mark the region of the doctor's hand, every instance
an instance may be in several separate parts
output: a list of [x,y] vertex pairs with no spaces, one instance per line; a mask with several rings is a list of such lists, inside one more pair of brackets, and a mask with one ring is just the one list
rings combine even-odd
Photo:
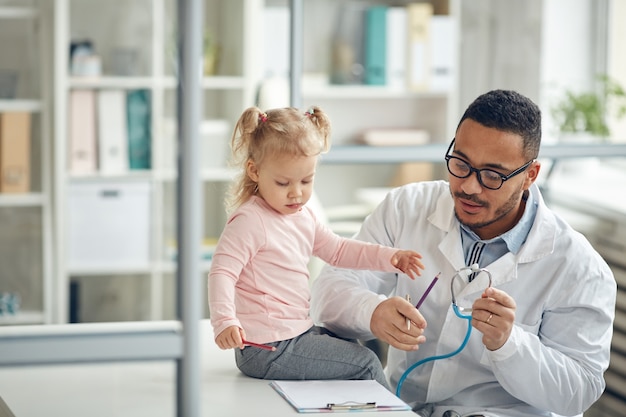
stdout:
[[[420,344],[425,342],[425,338],[422,333],[426,327],[426,322],[418,310],[410,303],[403,298],[399,297],[392,297],[380,303],[373,312],[370,323],[370,328],[373,334],[379,339],[398,349],[406,351],[418,350]],[[407,326],[407,319],[410,319],[410,326]]]
[[510,336],[514,325],[515,318],[516,304],[513,298],[506,293],[493,287],[489,287],[484,292],[481,297],[474,302],[472,313],[472,326],[483,334],[482,341],[486,348],[493,351],[498,349],[503,346]]
[[223,330],[215,339],[216,344],[223,350],[234,348],[239,348],[243,349],[244,345],[243,341],[245,338],[245,334],[244,330],[238,327],[233,325]]

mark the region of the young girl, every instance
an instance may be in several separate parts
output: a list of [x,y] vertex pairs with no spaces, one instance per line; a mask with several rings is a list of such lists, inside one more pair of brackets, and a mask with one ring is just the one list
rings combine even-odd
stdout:
[[334,337],[325,329],[315,326],[309,315],[310,296],[307,265],[312,254],[332,265],[348,268],[403,272],[413,279],[424,267],[418,253],[391,248],[339,237],[318,221],[310,208],[305,205],[311,196],[318,157],[329,149],[330,125],[328,117],[320,108],[314,107],[305,113],[293,108],[272,109],[265,113],[254,106],[244,111],[236,125],[232,140],[233,159],[243,170],[232,186],[229,201],[230,216],[216,248],[208,281],[210,315],[217,345],[222,349],[234,348],[238,368],[248,376],[266,379],[375,379],[388,388],[380,361],[372,351],[356,343]]

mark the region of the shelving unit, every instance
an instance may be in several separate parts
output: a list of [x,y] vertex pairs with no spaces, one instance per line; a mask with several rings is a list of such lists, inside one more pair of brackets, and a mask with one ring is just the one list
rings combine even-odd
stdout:
[[45,1],[33,0],[26,2],[0,4],[0,52],[3,57],[0,69],[12,71],[18,76],[15,97],[0,98],[0,113],[21,112],[31,113],[30,173],[31,179],[30,192],[11,194],[6,193],[0,194],[0,221],[3,225],[0,235],[0,262],[3,266],[0,276],[0,293],[4,292],[17,294],[21,300],[16,314],[0,314],[0,325],[39,324],[52,322],[52,287],[53,267],[52,244],[52,193],[50,177],[51,169],[50,106],[51,86],[47,39],[50,39],[49,4]]
[[[58,226],[56,240],[58,263],[56,270],[59,282],[54,301],[60,307],[55,316],[55,322],[65,323],[71,318],[64,308],[72,303],[83,321],[175,319],[175,262],[171,254],[176,237],[175,207],[176,195],[175,139],[172,130],[176,117],[175,37],[176,5],[175,0],[140,0],[103,2],[95,0],[56,0],[55,13],[55,156],[55,187],[56,191],[55,222]],[[98,173],[79,176],[72,174],[68,168],[67,152],[70,140],[68,95],[73,91],[84,90],[102,91],[111,89],[127,91],[144,89],[150,92],[151,138],[151,168],[111,176]],[[77,184],[97,186],[139,184],[147,184],[149,189],[149,235],[143,237],[149,246],[149,254],[145,262],[131,265],[116,265],[115,261],[102,265],[72,267],[68,251],[70,225],[72,218],[69,202],[72,197],[72,190]],[[204,120],[223,119],[232,127],[244,108],[254,104],[259,75],[254,64],[258,58],[258,21],[264,2],[260,0],[204,0],[205,27],[221,47],[216,74],[203,76]],[[222,202],[225,186],[234,174],[224,166],[204,166],[201,174],[205,196],[205,226],[203,235],[208,238],[218,236],[225,221]],[[70,74],[68,63],[70,41],[90,39],[102,61],[102,75],[95,77],[77,77]],[[109,59],[115,49],[133,47],[140,53],[134,75],[113,75]],[[78,299],[69,297],[70,283],[79,293]],[[111,34],[109,25],[114,20],[117,34]],[[204,276],[208,272],[209,264],[205,262],[202,268]],[[228,141],[230,131],[218,140]]]
[[[55,0],[54,19],[55,104],[54,211],[57,285],[54,292],[55,322],[63,323],[76,318],[76,309],[88,321],[120,320],[120,311],[128,311],[127,320],[170,319],[175,317],[175,280],[176,198],[176,174],[171,126],[176,114],[176,82],[172,48],[175,30],[176,3],[172,0],[142,0],[101,2],[96,0]],[[376,125],[383,118],[377,117],[384,108],[387,126],[424,127],[430,131],[433,142],[447,141],[451,115],[456,107],[454,94],[447,92],[403,92],[383,87],[320,85],[319,74],[327,71],[326,64],[331,55],[332,27],[328,25],[339,11],[339,1],[303,1],[306,15],[304,33],[315,32],[317,46],[304,45],[304,62],[303,105],[318,104],[327,110],[333,120],[334,146],[350,143],[357,130]],[[122,175],[104,175],[97,173],[79,176],[72,174],[68,168],[70,92],[82,90],[102,91],[111,89],[127,91],[142,89],[150,91],[151,135],[151,169],[132,171]],[[216,74],[204,77],[202,84],[204,96],[204,118],[226,120],[232,127],[244,108],[255,104],[256,94],[263,77],[263,63],[269,50],[274,47],[271,39],[262,40],[264,6],[289,6],[289,2],[282,0],[205,0],[205,27],[222,47]],[[149,236],[144,236],[149,245],[149,257],[142,263],[119,265],[114,261],[99,265],[73,265],[70,261],[70,225],[73,220],[69,202],[77,185],[122,186],[139,183],[149,185]],[[218,238],[226,219],[223,208],[224,191],[234,172],[222,166],[202,168],[205,211],[203,237]],[[357,179],[363,184],[376,185],[390,176],[398,160],[381,167],[353,167],[355,174],[344,177],[345,182],[337,181],[333,167],[321,166],[317,186],[322,195],[326,189],[333,192],[321,199],[331,205],[342,204]],[[91,40],[102,61],[102,75],[95,77],[73,77],[69,70],[69,47],[71,40]],[[115,48],[130,48],[139,50],[137,67],[132,76],[115,75],[111,70],[110,58]],[[211,263],[202,262],[202,274],[207,273]],[[115,22],[116,33],[110,34],[111,22]],[[71,304],[74,311],[71,318],[67,308]],[[74,297],[70,298],[70,284],[74,288]],[[316,24],[316,31],[306,26]],[[101,313],[93,312],[103,305]],[[102,221],[94,218],[94,226]]]
[[[412,156],[422,153],[414,147],[405,155],[405,147],[370,147],[355,145],[361,132],[370,128],[405,128],[427,130],[432,145],[447,143],[452,137],[458,115],[457,81],[456,70],[457,52],[453,54],[451,66],[451,82],[448,89],[431,89],[415,90],[388,85],[334,84],[330,82],[329,70],[332,66],[332,41],[337,32],[340,16],[348,9],[361,9],[376,4],[391,6],[406,6],[410,1],[346,2],[337,2],[331,0],[303,1],[304,13],[304,33],[316,33],[314,37],[304,36],[304,51],[302,83],[302,106],[319,105],[328,113],[332,121],[333,141],[329,154],[324,155],[316,179],[316,189],[323,206],[333,206],[354,204],[354,190],[363,187],[387,187],[394,179],[403,163],[428,160]],[[460,7],[457,0],[432,2],[435,13],[444,13],[450,20],[452,31],[452,50],[458,51],[458,15]],[[438,167],[433,167],[433,175],[438,175]],[[393,152],[394,157],[385,157]]]

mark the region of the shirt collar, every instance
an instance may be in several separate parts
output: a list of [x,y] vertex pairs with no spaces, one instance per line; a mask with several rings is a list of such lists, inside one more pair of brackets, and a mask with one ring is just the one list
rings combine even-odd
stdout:
[[473,241],[480,241],[486,244],[502,241],[504,241],[509,251],[516,255],[519,252],[529,233],[536,215],[538,203],[530,192],[526,191],[524,197],[526,201],[524,212],[518,223],[511,229],[501,235],[488,240],[483,240],[466,226],[461,224],[463,235]]

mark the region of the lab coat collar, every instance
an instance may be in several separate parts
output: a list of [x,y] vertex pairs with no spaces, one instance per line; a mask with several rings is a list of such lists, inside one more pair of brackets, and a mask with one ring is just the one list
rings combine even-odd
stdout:
[[[547,256],[554,251],[556,231],[556,222],[553,214],[546,206],[538,187],[534,183],[530,189],[534,200],[538,202],[537,214],[533,225],[525,242],[516,256],[509,252],[491,264],[486,266],[491,272],[494,286],[513,280],[517,278],[517,264],[532,262]],[[445,234],[439,245],[439,250],[455,270],[465,267],[460,232],[460,225],[454,214],[453,201],[450,192],[441,194],[433,212],[428,218],[432,225],[442,230]]]

